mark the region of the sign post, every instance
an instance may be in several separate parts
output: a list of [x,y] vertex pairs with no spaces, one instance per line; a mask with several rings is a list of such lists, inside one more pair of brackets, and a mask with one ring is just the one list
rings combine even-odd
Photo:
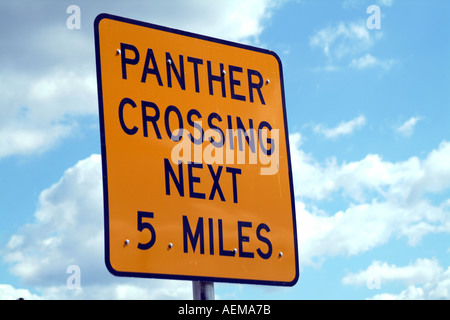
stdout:
[[194,297],[214,298],[213,281],[286,286],[293,286],[298,281],[298,255],[295,210],[281,60],[271,51],[102,13],[94,21],[103,179],[105,235],[105,263],[112,275],[121,276],[193,280]]
[[213,300],[215,299],[214,290],[214,283],[209,281],[193,281],[193,299],[196,300]]

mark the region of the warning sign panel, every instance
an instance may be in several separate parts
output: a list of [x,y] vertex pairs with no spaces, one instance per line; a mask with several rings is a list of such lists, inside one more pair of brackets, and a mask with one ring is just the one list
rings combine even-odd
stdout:
[[95,38],[103,175],[105,228],[105,259],[108,270],[114,275],[125,276],[249,283],[291,286],[298,280],[298,257],[295,213],[281,62],[277,55],[270,51],[101,13],[95,20]]

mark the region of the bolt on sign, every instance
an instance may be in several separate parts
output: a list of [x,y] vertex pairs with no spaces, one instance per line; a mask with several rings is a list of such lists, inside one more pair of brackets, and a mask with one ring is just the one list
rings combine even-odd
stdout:
[[105,260],[108,270],[114,275],[123,276],[247,283],[292,286],[298,281],[298,266],[296,224],[281,62],[276,54],[267,50],[101,13],[94,22],[103,175],[105,232]]

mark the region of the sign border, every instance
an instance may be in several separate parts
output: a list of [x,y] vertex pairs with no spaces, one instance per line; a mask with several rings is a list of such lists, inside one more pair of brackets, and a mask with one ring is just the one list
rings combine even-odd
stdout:
[[[285,101],[284,84],[281,60],[277,54],[273,51],[248,45],[185,31],[114,15],[106,13],[100,13],[94,20],[95,53],[97,82],[101,147],[103,190],[104,220],[104,234],[105,264],[109,272],[115,276],[126,277],[151,278],[179,280],[202,281],[267,285],[278,286],[294,286],[297,282],[299,278],[298,244],[297,237],[297,229],[295,205],[289,139]],[[248,50],[271,55],[277,59],[279,67],[280,77],[280,84],[284,122],[285,134],[291,201],[295,254],[295,276],[293,280],[288,282],[282,281],[255,280],[251,279],[211,277],[152,273],[118,271],[113,268],[110,262],[109,223],[109,208],[108,185],[106,153],[103,99],[101,66],[99,32],[99,23],[104,19],[108,19],[149,28],[193,38]]]

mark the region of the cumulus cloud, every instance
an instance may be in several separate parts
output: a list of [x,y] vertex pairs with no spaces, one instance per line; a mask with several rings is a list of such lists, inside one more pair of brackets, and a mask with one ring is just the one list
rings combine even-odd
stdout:
[[[298,133],[290,136],[293,173],[297,215],[300,259],[303,266],[319,265],[329,257],[357,255],[371,250],[387,242],[394,237],[406,239],[409,245],[415,246],[428,234],[450,232],[449,201],[434,205],[427,198],[428,193],[441,192],[450,187],[450,143],[444,142],[422,159],[415,157],[399,162],[384,161],[379,155],[369,155],[358,161],[340,164],[336,159],[320,163],[302,150],[302,137]],[[32,222],[24,226],[12,236],[1,252],[5,262],[9,264],[11,273],[19,277],[24,284],[36,288],[37,293],[29,293],[46,299],[151,298],[190,299],[192,294],[190,282],[161,280],[140,280],[114,277],[108,273],[104,264],[101,159],[99,155],[93,155],[68,168],[58,182],[41,192],[37,209]],[[72,290],[65,285],[68,278],[67,269],[69,265],[78,265],[81,271],[81,289]],[[343,209],[329,212],[320,207],[322,203],[342,194],[344,201]],[[390,265],[375,264],[372,268],[389,269],[394,276],[400,274],[404,269],[399,270]],[[405,277],[404,282],[418,290],[427,290],[425,285],[417,286],[418,275],[409,283]],[[345,281],[355,285],[367,275],[363,274],[358,277],[349,275]],[[445,289],[445,277],[434,284],[435,294]],[[414,268],[425,265],[425,261],[418,261]],[[430,266],[436,267],[436,263],[431,261]]]
[[[450,187],[450,142],[444,141],[436,148],[432,150],[424,159],[414,156],[406,160],[397,162],[384,161],[379,154],[369,154],[359,161],[345,162],[339,165],[334,157],[322,163],[316,161],[313,156],[307,154],[300,147],[291,149],[293,173],[295,182],[295,195],[303,199],[321,200],[331,196],[336,192],[341,191],[353,201],[362,202],[367,200],[374,196],[373,191],[378,198],[391,199],[401,203],[411,204],[418,200],[421,200],[426,193],[443,191]],[[298,146],[302,135],[294,134],[290,136],[291,146]]]
[[384,283],[396,281],[404,282],[408,285],[415,284],[423,284],[434,280],[439,275],[445,273],[442,267],[436,259],[422,259],[420,258],[406,266],[401,266],[391,265],[385,262],[375,261],[365,270],[355,273],[347,274],[342,280],[343,283],[349,285],[367,285],[367,279],[375,277],[379,278],[380,282]]
[[298,216],[301,260],[304,265],[315,265],[328,257],[337,256],[349,256],[356,255],[366,252],[386,243],[393,237],[405,237],[410,245],[416,245],[423,236],[431,233],[450,232],[450,228],[448,216],[448,210],[440,207],[435,207],[424,201],[410,208],[385,201],[381,202],[375,201],[357,205],[351,205],[347,209],[326,215],[322,212],[315,210],[307,209],[305,203],[297,200],[296,206]]
[[332,128],[328,128],[321,124],[314,126],[313,130],[317,133],[323,134],[327,138],[335,138],[342,135],[346,135],[350,134],[355,130],[362,127],[366,124],[366,118],[361,115],[349,121],[339,123],[336,127]]
[[416,125],[421,119],[421,117],[412,117],[406,121],[401,125],[397,128],[396,127],[396,132],[406,137],[408,137],[412,135],[414,131]]
[[370,54],[367,54],[359,58],[355,58],[351,61],[349,66],[356,69],[361,70],[370,68],[379,67],[384,70],[389,70],[396,62],[396,61],[392,59],[386,60],[381,60],[375,57]]
[[18,289],[8,284],[0,284],[0,300],[16,300],[22,298],[28,300],[37,300],[41,298],[36,294],[32,294],[29,290],[25,289]]
[[381,6],[385,6],[389,7],[393,5],[394,0],[378,0],[377,3],[377,4]]
[[57,69],[41,74],[32,80],[33,74],[23,74],[19,76],[1,75],[5,71],[0,71],[0,79],[4,78],[3,85],[0,91],[5,94],[0,95],[0,111],[6,115],[0,121],[0,158],[15,154],[24,155],[43,152],[51,148],[63,139],[74,133],[78,127],[76,117],[96,114],[96,81],[94,75],[81,71]]
[[[37,289],[38,294],[30,294],[27,298],[62,299],[190,299],[192,291],[190,283],[178,281],[150,280],[117,278],[109,274],[104,263],[104,248],[101,164],[100,155],[92,155],[68,169],[57,183],[41,192],[39,199],[39,205],[34,215],[34,221],[26,225],[10,239],[3,251],[4,261],[10,265],[10,271],[24,283]],[[71,264],[79,267],[81,284],[80,289],[67,287],[67,280],[70,275],[66,270]],[[4,295],[16,296],[27,292],[17,292],[8,287],[2,287],[5,291]]]
[[[367,1],[363,0],[344,0],[343,3],[343,7],[346,8],[358,8],[366,6],[368,6],[368,5]],[[376,4],[380,6],[384,6],[389,7],[393,5],[394,1],[395,0],[377,0],[376,3]]]
[[372,47],[374,43],[374,38],[366,27],[364,21],[360,21],[356,22],[340,22],[335,25],[332,25],[319,30],[310,39],[310,47],[317,47],[322,50],[325,55],[329,58],[336,59],[340,59],[346,56],[360,53]]
[[340,22],[332,24],[317,31],[310,37],[309,46],[314,49],[320,49],[323,53],[325,57],[325,65],[314,68],[317,71],[333,71],[344,70],[350,68],[354,70],[379,69],[387,71],[398,62],[394,59],[379,59],[369,52],[383,36],[383,32],[379,30],[373,31],[368,29],[364,20],[356,21]]
[[201,0],[187,1],[176,0],[166,1],[129,1],[125,3],[117,1],[77,1],[81,15],[81,29],[69,30],[65,24],[70,15],[66,11],[68,4],[48,0],[17,2],[1,2],[0,7],[0,28],[9,31],[2,35],[2,45],[4,49],[0,51],[0,61],[5,62],[0,72],[0,159],[12,155],[26,155],[49,150],[68,136],[76,134],[83,117],[97,117],[97,96],[93,39],[93,21],[99,13],[106,12],[131,18],[240,42],[256,43],[272,13],[283,1],[258,0],[246,1],[205,1]]
[[15,154],[26,155],[32,153],[41,153],[46,151],[53,147],[63,138],[68,137],[75,127],[73,124],[57,124],[50,127],[42,126],[38,124],[32,125],[28,125],[24,123],[18,123],[14,121],[0,129],[0,158]]
[[[306,265],[319,263],[328,256],[345,255],[356,255],[388,242],[393,236],[405,238],[410,246],[417,245],[425,235],[432,233],[450,232],[449,206],[447,201],[437,204],[430,203],[427,196],[433,193],[442,192],[450,187],[450,143],[443,142],[423,159],[412,157],[404,161],[396,162],[384,161],[379,155],[370,154],[358,161],[339,164],[335,158],[321,164],[301,149],[301,135],[293,134],[290,138],[292,148],[291,153],[297,213],[299,223],[300,255],[302,263]],[[320,209],[320,205],[333,199],[338,198],[343,209],[330,212]]]
[[418,258],[413,262],[405,266],[398,266],[379,261],[375,261],[365,270],[355,273],[347,274],[342,280],[343,284],[348,285],[367,285],[372,279],[376,279],[379,289],[383,290],[383,286],[387,283],[392,282],[401,282],[408,286],[398,294],[386,293],[380,293],[373,296],[372,299],[392,300],[423,299],[450,299],[450,266],[446,270],[442,267],[437,259],[430,259]]

